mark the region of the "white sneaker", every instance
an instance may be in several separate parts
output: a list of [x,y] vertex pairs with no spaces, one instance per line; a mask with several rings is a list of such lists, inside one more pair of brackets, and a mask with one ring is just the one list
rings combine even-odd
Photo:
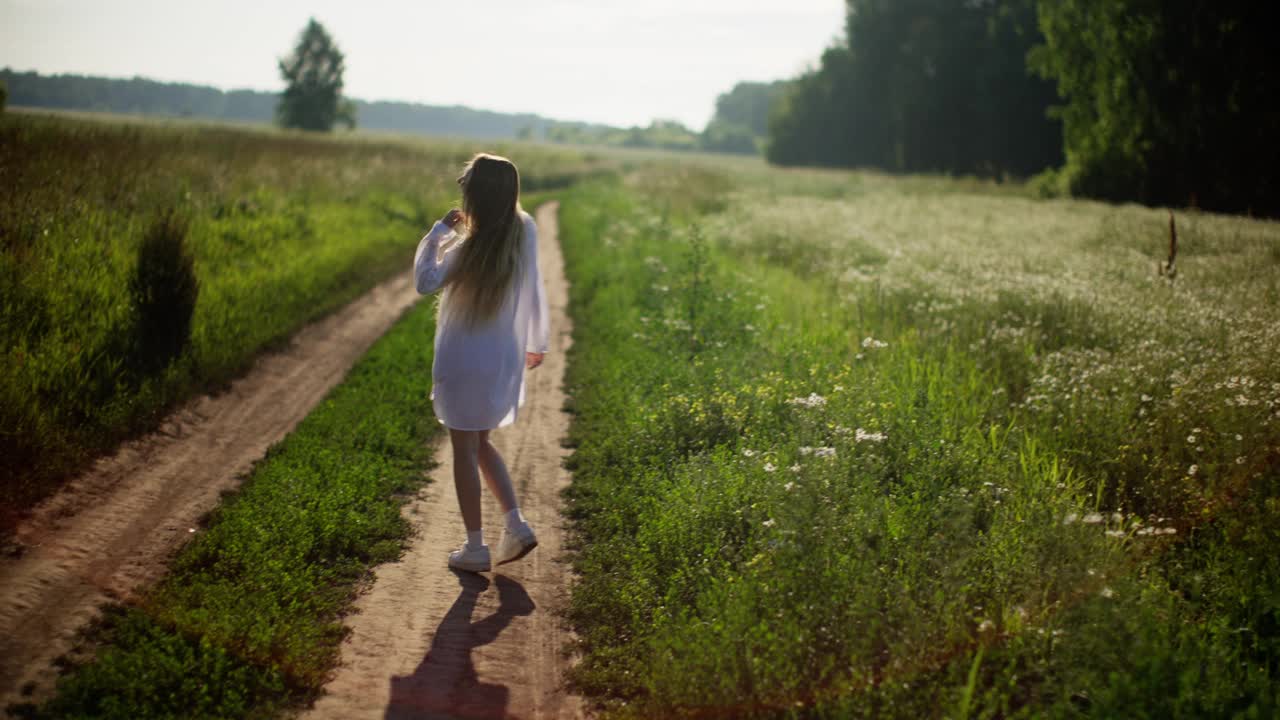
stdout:
[[514,529],[506,528],[498,545],[497,556],[497,564],[499,565],[515,561],[525,556],[537,546],[537,539],[532,529],[527,522],[522,522]]
[[490,552],[488,545],[483,545],[478,548],[470,548],[465,542],[459,549],[450,553],[448,559],[448,565],[453,568],[473,572],[486,572],[491,569]]

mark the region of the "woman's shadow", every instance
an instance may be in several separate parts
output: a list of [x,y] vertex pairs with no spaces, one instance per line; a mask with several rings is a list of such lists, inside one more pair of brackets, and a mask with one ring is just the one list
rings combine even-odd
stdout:
[[471,617],[479,597],[491,584],[483,575],[464,572],[454,572],[462,588],[460,594],[437,628],[431,646],[423,660],[411,675],[392,677],[390,684],[390,699],[385,715],[386,720],[420,720],[454,718],[506,718],[510,691],[505,685],[480,682],[471,655],[472,649],[492,642],[516,617],[530,615],[536,606],[523,587],[513,579],[500,575],[494,575],[500,606],[491,615],[473,623]]

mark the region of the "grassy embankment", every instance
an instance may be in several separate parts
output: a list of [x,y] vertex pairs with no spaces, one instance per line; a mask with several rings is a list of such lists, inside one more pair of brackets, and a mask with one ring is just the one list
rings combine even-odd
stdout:
[[[7,114],[0,117],[0,339],[5,351],[0,383],[0,529],[18,511],[48,493],[60,479],[123,438],[153,424],[161,411],[193,393],[229,380],[244,369],[255,354],[282,340],[306,323],[336,309],[403,266],[419,235],[457,196],[454,179],[463,161],[482,147],[476,144],[364,138],[343,139],[185,123],[171,125]],[[186,239],[199,285],[189,347],[176,361],[163,367],[139,369],[127,341],[136,313],[128,289],[143,234],[171,209],[188,225]],[[528,190],[563,186],[600,162],[578,152],[521,147],[518,154]]]
[[1270,717],[1280,707],[1280,342],[1280,225],[1239,218],[1180,213],[1179,274],[1172,283],[1155,275],[1168,243],[1165,212],[1069,201],[1043,202],[971,183],[858,174],[761,171],[729,175],[690,169],[585,185],[566,194],[560,213],[576,333],[569,385],[575,417],[572,502],[581,574],[570,609],[585,652],[576,682],[617,717]]

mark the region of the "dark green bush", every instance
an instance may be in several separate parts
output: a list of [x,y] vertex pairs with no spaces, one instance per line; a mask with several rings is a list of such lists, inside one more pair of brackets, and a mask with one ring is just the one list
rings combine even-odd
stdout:
[[129,292],[135,314],[134,336],[135,340],[132,368],[149,374],[167,366],[182,353],[190,342],[192,321],[199,290],[192,257],[186,246],[188,223],[171,209],[161,214],[147,231],[138,250],[137,266],[129,281]]

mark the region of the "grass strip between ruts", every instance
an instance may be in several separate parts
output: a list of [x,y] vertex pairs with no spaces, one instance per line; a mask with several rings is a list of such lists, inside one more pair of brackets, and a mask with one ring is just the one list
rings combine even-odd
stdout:
[[111,609],[98,631],[101,647],[94,661],[76,668],[60,681],[55,698],[40,709],[24,708],[30,716],[117,718],[266,716],[307,701],[319,691],[337,659],[344,631],[340,616],[354,598],[356,585],[371,566],[396,558],[411,527],[399,514],[406,495],[424,483],[433,445],[428,440],[440,431],[428,401],[436,304],[428,299],[408,312],[291,435],[271,449],[236,494],[229,497],[177,557],[169,575],[135,606]]

